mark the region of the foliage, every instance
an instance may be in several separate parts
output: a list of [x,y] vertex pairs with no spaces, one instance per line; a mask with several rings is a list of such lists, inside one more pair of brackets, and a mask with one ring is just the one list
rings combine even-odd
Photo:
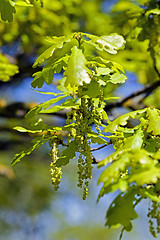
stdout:
[[0,56],[0,80],[4,81],[5,82],[9,80],[10,78],[10,77],[19,72],[18,70],[18,66],[13,64],[10,64],[8,59],[4,56],[1,53]]
[[[106,111],[107,106],[114,98],[114,89],[125,83],[126,78],[123,67],[127,70],[137,73],[140,82],[144,84],[157,82],[159,87],[160,69],[159,55],[160,29],[160,10],[159,1],[118,1],[114,7],[110,17],[105,15],[113,25],[106,31],[108,35],[104,35],[105,28],[99,28],[92,32],[92,25],[90,19],[88,23],[89,29],[76,21],[81,15],[83,20],[90,17],[90,13],[86,13],[86,8],[88,1],[54,1],[55,9],[53,10],[48,0],[45,0],[44,5],[33,1],[26,1],[25,5],[19,1],[15,2],[19,14],[15,15],[16,21],[10,24],[25,27],[27,22],[20,20],[25,12],[29,16],[31,29],[25,29],[23,35],[16,31],[4,37],[1,41],[11,41],[20,35],[22,42],[23,49],[29,51],[34,45],[41,46],[41,53],[33,65],[34,68],[40,68],[33,75],[34,79],[30,85],[34,88],[41,88],[45,83],[49,85],[53,83],[54,76],[60,72],[62,77],[57,86],[59,93],[45,92],[40,92],[54,97],[34,107],[26,115],[27,127],[15,127],[17,131],[35,134],[36,138],[32,141],[33,145],[29,149],[16,154],[12,162],[12,166],[47,141],[50,148],[50,155],[52,159],[50,166],[51,177],[54,188],[58,190],[62,174],[62,167],[68,165],[70,160],[78,158],[78,181],[77,186],[83,189],[83,200],[87,197],[89,181],[92,177],[92,163],[96,163],[92,146],[96,144],[101,145],[97,150],[110,144],[114,146],[115,151],[98,163],[98,168],[104,167],[97,184],[103,183],[97,201],[106,194],[117,191],[118,195],[107,210],[106,219],[106,225],[109,227],[123,225],[123,230],[131,231],[133,219],[137,218],[136,207],[143,199],[149,198],[153,203],[153,210],[149,209],[148,216],[150,220],[150,231],[155,237],[159,230],[159,211],[160,193],[159,189],[160,169],[160,111],[155,104],[152,108],[149,103],[142,109],[127,112],[111,121]],[[45,115],[54,114],[62,110],[67,123],[63,126],[51,126],[45,123]],[[7,13],[1,11],[2,21],[12,21],[15,8],[10,1],[5,0],[0,9],[3,10],[2,6],[9,4]],[[4,60],[7,72],[3,71],[7,78],[1,77],[4,82],[18,71],[16,67],[10,72],[11,65]],[[52,19],[52,26],[56,26],[56,36],[52,36],[49,26]],[[157,233],[154,229],[152,218],[157,219]],[[147,97],[149,93],[144,91],[145,97],[140,102],[147,102]],[[37,8],[43,18],[36,17]],[[103,14],[98,13],[100,25]],[[59,150],[61,145],[65,148],[60,154]],[[69,17],[72,12],[73,18],[70,22]],[[94,2],[91,9],[98,5]],[[44,28],[38,28],[40,22]],[[46,17],[48,17],[46,24],[44,24]],[[110,33],[114,29],[117,33]],[[46,34],[48,38],[44,41]],[[78,27],[75,23],[79,23]]]

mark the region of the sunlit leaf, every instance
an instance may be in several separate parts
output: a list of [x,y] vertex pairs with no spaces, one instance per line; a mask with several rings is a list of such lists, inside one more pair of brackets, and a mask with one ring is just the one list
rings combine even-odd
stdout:
[[131,118],[133,118],[133,119],[137,117],[139,117],[144,113],[146,112],[146,109],[142,109],[144,110],[139,110],[131,112],[130,112],[119,117],[109,124],[104,130],[104,132],[113,132],[117,130],[117,129],[120,125],[124,126],[126,125],[128,120]]
[[60,96],[56,98],[49,100],[38,105],[32,109],[27,113],[25,117],[28,118],[26,119],[32,118],[39,113],[41,112],[39,111],[46,109],[52,105],[50,104],[53,104],[61,100],[67,96],[65,95],[61,96]]
[[151,132],[154,135],[160,135],[160,115],[156,109],[149,109],[147,110],[147,114],[149,121],[147,131],[147,132]]
[[145,14],[147,18],[150,14],[153,14],[160,15],[160,9],[156,8],[157,9],[152,9],[148,11],[147,10]]
[[[42,64],[45,60],[51,57],[56,50],[61,49],[62,49],[65,44],[66,43],[70,41],[73,38],[73,34],[68,37],[64,37],[66,36],[59,37],[59,41],[53,42],[55,43],[51,46],[40,55],[35,62],[33,66],[33,67],[37,67],[37,66]],[[60,59],[60,56],[59,57]]]
[[35,142],[31,148],[30,146],[30,148],[19,153],[15,155],[14,159],[12,161],[11,166],[13,166],[23,158],[27,155],[30,155],[34,150],[38,148],[44,143],[49,140],[47,139],[43,139],[39,140],[35,141]]
[[152,168],[149,167],[145,169],[140,170],[132,174],[131,175],[129,179],[129,182],[135,182],[139,185],[142,186],[140,185],[152,183],[156,183],[160,177],[160,168],[158,167],[152,166]]
[[116,54],[118,52],[116,51],[124,48],[125,41],[123,37],[115,33],[116,34],[114,34],[107,36],[103,35],[105,36],[98,37],[94,35],[88,34],[84,34],[91,40],[89,41],[84,41],[89,44],[90,44],[96,48],[101,51],[106,51],[112,54]]
[[15,3],[16,6],[29,7],[33,7],[34,5],[24,1],[21,0],[16,2]]
[[83,84],[83,82],[88,84],[89,82],[90,84],[91,79],[89,76],[88,71],[89,71],[86,66],[87,60],[86,60],[84,55],[81,49],[78,49],[76,46],[72,48],[72,53],[68,62],[68,64],[67,68],[65,72],[66,77],[65,86],[71,85],[72,86],[78,86]]
[[116,73],[112,75],[111,75],[109,80],[107,81],[112,83],[114,84],[123,83],[125,82],[127,78],[124,74]]
[[99,76],[103,75],[107,75],[113,71],[109,68],[104,68],[100,67],[98,68],[97,69],[97,74],[95,75]]

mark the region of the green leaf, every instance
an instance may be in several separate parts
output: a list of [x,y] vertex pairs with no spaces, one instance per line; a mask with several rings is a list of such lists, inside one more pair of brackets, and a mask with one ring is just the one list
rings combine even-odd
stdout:
[[[97,135],[96,133],[94,134],[88,133],[87,135],[91,140],[92,143],[98,143],[100,146],[100,144],[104,144],[108,145],[108,143],[105,139],[101,137],[101,134]],[[102,136],[104,136],[103,134]]]
[[117,196],[112,203],[109,208],[106,215],[106,223],[105,225],[109,227],[120,225],[124,225],[123,226],[126,231],[131,231],[132,227],[131,219],[132,220],[133,220],[137,218],[138,216],[135,210],[134,202],[137,201],[136,194],[138,194],[140,189],[133,187],[124,194],[122,194],[122,193]]
[[133,172],[130,177],[129,180],[130,184],[131,182],[135,182],[139,185],[142,186],[144,184],[156,183],[160,177],[160,168],[159,168],[155,166],[149,166],[149,167],[145,169],[146,168],[141,169],[136,172]]
[[96,98],[102,95],[102,91],[103,91],[101,87],[100,87],[98,82],[94,80],[90,80],[92,81],[87,85],[87,90],[83,91],[82,92],[82,96],[85,96],[86,95],[91,98]]
[[25,117],[28,119],[31,119],[31,121],[33,117],[34,117],[43,110],[48,108],[49,106],[50,108],[50,105],[55,103],[61,100],[67,96],[68,95],[62,95],[64,96],[60,96],[56,98],[52,99],[38,105],[32,109],[27,113]]
[[127,78],[124,74],[116,73],[112,75],[111,74],[109,81],[107,78],[107,82],[110,82],[114,84],[123,83],[125,82]]
[[104,132],[115,132],[119,126],[124,126],[126,125],[128,120],[131,118],[139,118],[142,114],[146,112],[147,109],[142,109],[144,110],[139,110],[131,112],[130,112],[119,117],[109,124],[104,130]]
[[40,113],[52,113],[63,110],[64,109],[68,110],[71,109],[78,109],[80,104],[76,102],[74,102],[72,98],[68,98],[67,100],[60,105],[58,105],[48,108],[50,109],[45,110],[41,110]]
[[44,139],[40,138],[42,139],[40,140],[33,139],[35,140],[33,146],[28,149],[21,152],[15,155],[14,159],[12,161],[11,166],[15,165],[15,164],[21,160],[21,159],[27,155],[30,155],[33,151],[39,147],[44,143],[47,141],[48,141],[48,139]]
[[110,184],[118,180],[119,177],[120,179],[120,173],[125,171],[128,166],[128,165],[130,162],[130,154],[124,152],[122,156],[122,153],[121,156],[116,158],[116,161],[114,162],[103,171],[100,176],[98,180],[97,184],[101,184],[99,183],[103,182],[105,183],[105,187]]
[[106,51],[112,54],[116,54],[118,52],[116,51],[124,48],[125,41],[123,37],[115,33],[115,34],[110,35],[108,36],[104,36],[98,37],[94,35],[88,34],[83,34],[85,35],[92,40],[88,41],[84,40],[84,42],[89,44],[93,46],[98,50],[102,51]]
[[7,82],[10,78],[12,76],[18,73],[19,72],[18,68],[19,67],[13,64],[10,64],[8,59],[4,56],[1,53],[0,55],[0,80],[5,81],[3,82]]
[[[99,162],[97,166],[98,166],[98,168],[102,167],[108,164],[109,163],[110,163],[117,159],[120,155],[125,153],[131,150],[129,149],[121,149],[119,150],[118,150],[111,154],[106,158],[100,162]],[[102,179],[98,180],[98,184],[102,181],[100,180]]]
[[43,85],[45,81],[48,85],[52,83],[53,82],[54,70],[54,69],[50,67],[49,68],[45,68],[45,66],[42,71],[37,72],[33,74],[34,79],[31,84],[32,87],[34,88],[38,87],[39,88],[41,88]]
[[27,129],[25,128],[20,126],[16,126],[15,128],[14,126],[14,129],[20,132],[24,132],[33,133],[42,132],[43,130],[44,129],[34,130]]
[[133,136],[126,138],[125,139],[123,148],[126,149],[124,148],[139,149],[142,147],[144,135],[143,131],[140,129],[140,130],[133,135]]
[[154,9],[152,9],[148,11],[147,10],[145,14],[146,16],[147,17],[151,14],[153,14],[160,15],[160,9],[156,8]]
[[16,11],[14,6],[15,4],[13,1],[9,0],[0,0],[0,11],[1,19],[4,21],[12,22],[13,20],[13,15]]
[[112,72],[114,71],[109,68],[105,68],[99,67],[97,69],[97,74],[95,75],[99,76],[103,75],[107,75]]
[[151,132],[154,135],[160,135],[160,117],[158,111],[155,109],[150,109],[150,107],[147,111],[147,115],[149,120],[147,131],[147,132]]
[[51,95],[55,96],[64,95],[64,93],[59,93],[49,92],[45,92],[37,90],[34,90],[34,91],[42,94]]
[[90,83],[91,79],[88,74],[89,70],[86,66],[87,60],[86,60],[84,55],[81,49],[78,49],[75,45],[72,49],[72,51],[71,55],[69,59],[67,68],[65,72],[66,77],[65,86],[71,85],[69,86],[73,86],[71,87],[76,86],[83,85],[83,82],[88,83],[86,84]]
[[145,144],[145,148],[144,146],[145,150],[146,150],[150,152],[156,152],[160,147],[160,138],[159,137],[155,138],[157,137],[153,137],[151,138],[145,139],[144,144]]
[[149,189],[145,188],[145,187],[141,189],[141,193],[142,191],[144,195],[149,198],[153,201],[158,202],[160,202],[160,199],[158,195],[157,197],[157,193],[153,190],[156,190],[151,186]]
[[26,2],[22,1],[19,1],[15,2],[15,5],[25,7],[33,7],[35,5],[31,4],[30,4]]
[[58,167],[67,165],[69,162],[69,160],[73,159],[75,156],[75,155],[77,148],[78,144],[75,140],[71,142],[70,142],[69,146],[64,150],[63,151],[61,157],[57,160],[56,165]]
[[[58,50],[63,50],[61,49],[65,48],[66,43],[70,42],[73,38],[73,34],[67,37],[63,36],[58,38],[58,41],[54,41],[53,45],[51,46],[40,55],[37,59],[33,65],[33,67],[37,67],[37,66],[42,64],[45,60],[50,58],[57,51],[58,55],[54,56],[55,60],[59,59],[65,56],[65,52],[62,51],[62,55]],[[70,51],[70,50],[73,45],[72,43],[71,45],[67,45],[67,49],[64,50]],[[57,37],[56,38],[57,40]]]

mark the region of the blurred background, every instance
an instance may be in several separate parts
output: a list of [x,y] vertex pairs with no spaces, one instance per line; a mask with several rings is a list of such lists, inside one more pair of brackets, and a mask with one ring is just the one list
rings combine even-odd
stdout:
[[[50,99],[50,97],[36,92],[30,87],[31,81],[33,80],[32,75],[35,71],[32,66],[37,56],[49,45],[45,40],[46,36],[58,36],[68,34],[75,31],[80,31],[89,32],[93,34],[102,35],[109,34],[115,32],[123,35],[127,40],[126,49],[116,56],[116,61],[122,64],[126,70],[128,81],[117,89],[113,85],[107,94],[123,97],[128,95],[154,80],[154,73],[150,58],[146,49],[141,43],[135,44],[130,33],[134,27],[141,3],[146,1],[90,0],[44,0],[44,7],[41,7],[41,1],[29,1],[34,4],[34,7],[28,7],[16,6],[16,12],[13,17],[13,22],[7,23],[0,20],[0,53],[7,58],[12,66],[12,71],[16,74],[13,76],[9,73],[10,65],[5,70],[5,77],[2,73],[3,67],[0,66],[0,179],[0,240],[98,240],[117,240],[120,234],[121,227],[114,229],[108,229],[104,226],[106,211],[116,194],[111,194],[104,196],[97,205],[96,201],[100,187],[96,185],[100,172],[95,165],[93,169],[93,178],[90,184],[89,194],[86,201],[82,201],[82,194],[81,190],[77,189],[77,174],[76,161],[71,161],[69,165],[65,167],[59,192],[55,192],[51,184],[50,174],[49,172],[50,166],[49,148],[47,144],[34,152],[29,157],[25,157],[21,162],[12,168],[10,165],[14,155],[30,146],[30,142],[34,137],[31,135],[17,132],[12,128],[16,126],[27,126],[24,117],[27,111],[37,104]],[[131,233],[124,233],[123,240],[152,240],[153,238],[149,232],[148,228],[147,209],[150,203],[147,199],[141,203],[136,209],[139,214],[139,218],[133,222],[133,229]],[[158,108],[160,103],[159,98],[160,96],[158,88],[144,103],[148,106],[155,104]],[[96,159],[102,159],[113,151],[112,145],[95,153]],[[63,125],[66,121],[62,118],[53,116],[48,116],[46,120],[53,125]],[[56,92],[56,85],[51,85],[43,84],[42,91]],[[116,116],[127,111],[127,109],[123,107],[112,111],[112,115]],[[54,83],[61,78],[61,74],[55,74]],[[4,60],[0,58],[0,64]],[[19,73],[18,70],[15,65],[19,66]],[[133,108],[135,103],[131,103]]]

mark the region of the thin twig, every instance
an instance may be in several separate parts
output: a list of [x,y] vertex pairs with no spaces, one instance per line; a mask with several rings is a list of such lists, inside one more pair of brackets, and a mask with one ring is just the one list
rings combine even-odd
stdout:
[[123,233],[125,229],[124,227],[123,227],[120,234],[119,239],[120,240],[122,239]]
[[110,141],[107,145],[105,144],[99,147],[95,148],[91,148],[91,152],[96,151],[108,146],[108,145],[112,143]]
[[97,164],[103,160],[97,159],[94,157],[92,157],[92,164]]

